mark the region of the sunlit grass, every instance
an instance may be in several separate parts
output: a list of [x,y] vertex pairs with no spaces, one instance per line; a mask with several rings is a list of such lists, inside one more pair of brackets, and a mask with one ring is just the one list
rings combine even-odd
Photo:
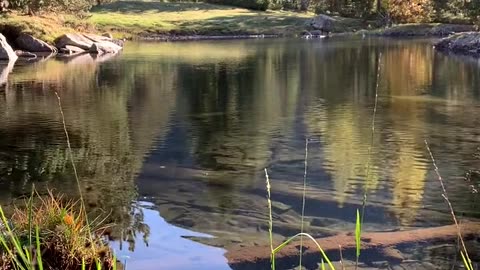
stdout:
[[77,31],[82,32],[97,32],[108,31],[117,36],[129,37],[139,35],[162,34],[180,34],[187,35],[198,34],[213,35],[256,34],[298,34],[305,29],[305,23],[315,15],[310,13],[306,14],[288,11],[252,11],[247,9],[202,3],[171,3],[131,1],[120,1],[104,5],[92,9],[89,18],[78,18],[72,15],[60,14],[43,14],[36,16],[29,16],[14,12],[2,16],[0,22],[0,30],[8,28],[7,32],[11,31],[28,33],[51,43],[59,36],[65,33]]
[[201,3],[184,3],[138,2],[120,1],[93,9],[89,21],[102,29],[116,31],[124,31],[136,34],[161,33],[196,34],[273,34],[296,33],[304,29],[306,22],[314,15],[285,11],[270,11],[264,12],[232,7]]

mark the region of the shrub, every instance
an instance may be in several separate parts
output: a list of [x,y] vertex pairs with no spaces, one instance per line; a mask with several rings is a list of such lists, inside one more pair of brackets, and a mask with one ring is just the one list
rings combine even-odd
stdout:
[[35,13],[45,11],[59,11],[66,12],[74,14],[78,14],[86,12],[92,7],[93,1],[89,0],[11,0],[10,2],[11,8],[24,11],[28,13]]
[[414,0],[410,1],[396,0],[389,0],[389,11],[392,18],[395,22],[400,23],[411,23],[426,22],[430,21],[433,14],[433,6],[431,0]]
[[[33,270],[52,269],[79,269],[81,265],[83,269],[116,269],[116,260],[107,244],[101,236],[107,227],[102,227],[102,220],[96,219],[89,223],[82,206],[74,202],[65,202],[62,197],[55,197],[51,194],[47,197],[30,197],[23,208],[15,208],[11,217],[7,219],[0,205],[0,269],[20,269]],[[34,199],[39,202],[34,203]]]
[[241,7],[254,10],[259,10],[264,11],[268,9],[269,8],[270,0],[206,0],[206,2],[215,4],[226,5]]

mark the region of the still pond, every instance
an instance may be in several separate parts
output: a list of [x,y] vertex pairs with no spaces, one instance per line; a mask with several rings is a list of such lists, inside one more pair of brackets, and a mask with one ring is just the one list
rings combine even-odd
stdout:
[[[478,181],[466,177],[469,171],[480,169],[480,65],[477,60],[440,54],[432,48],[433,40],[339,39],[326,40],[261,40],[209,41],[176,43],[130,42],[119,56],[94,58],[89,55],[30,63],[18,61],[6,82],[0,88],[0,203],[8,205],[29,194],[33,183],[40,192],[49,188],[73,198],[79,193],[67,158],[66,143],[55,91],[60,95],[76,163],[89,210],[106,215],[117,225],[112,245],[129,269],[230,269],[223,254],[231,247],[268,244],[267,206],[264,168],[268,169],[271,178],[274,222],[274,239],[281,240],[298,232],[300,227],[306,143],[308,139],[308,161],[305,217],[306,231],[317,237],[331,235],[338,231],[354,231],[355,215],[362,202],[364,189],[369,191],[364,230],[386,231],[438,226],[452,223],[424,142],[428,141],[445,181],[452,202],[460,219],[480,220]],[[444,244],[406,250],[408,259],[428,262],[436,267],[450,269],[457,246]],[[378,101],[374,136],[372,141],[372,116],[377,82]],[[371,173],[365,174],[368,159]]]

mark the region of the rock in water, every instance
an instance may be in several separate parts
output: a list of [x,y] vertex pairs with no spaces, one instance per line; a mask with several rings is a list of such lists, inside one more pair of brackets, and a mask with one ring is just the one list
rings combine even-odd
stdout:
[[58,38],[55,43],[57,48],[60,50],[64,50],[68,46],[74,46],[89,52],[94,53],[116,53],[120,51],[122,47],[115,44],[113,39],[108,37],[100,36],[92,34],[79,34],[76,33],[72,34],[66,34]]
[[322,14],[312,19],[310,24],[314,29],[323,31],[324,32],[328,33],[333,31],[335,20],[334,18],[323,14]]
[[13,61],[17,59],[18,58],[11,46],[8,44],[6,39],[0,32],[0,60],[6,60]]
[[93,45],[93,41],[82,34],[78,34],[74,33],[75,34],[65,34],[56,39],[55,44],[55,46],[59,49],[64,48],[68,45],[73,46],[80,48],[84,50],[89,50],[92,45]]
[[91,53],[97,54],[112,53],[116,53],[118,52],[123,48],[112,42],[106,41],[102,41],[104,42],[95,42],[91,47],[89,51]]
[[480,32],[469,32],[467,33],[463,33],[454,35],[443,39],[436,44],[435,43],[435,48],[440,51],[447,52],[477,56],[480,56]]
[[60,52],[66,54],[75,54],[87,52],[85,50],[75,46],[70,45],[66,45],[65,47],[60,49]]
[[46,52],[53,53],[57,52],[56,48],[39,39],[27,34],[20,34],[16,40],[15,39],[15,43],[19,49],[30,52]]

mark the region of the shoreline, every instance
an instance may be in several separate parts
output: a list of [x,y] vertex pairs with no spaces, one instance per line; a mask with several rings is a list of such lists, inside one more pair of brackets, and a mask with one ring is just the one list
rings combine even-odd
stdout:
[[[160,28],[156,29],[150,29],[139,26],[135,34],[125,27],[111,28],[107,25],[93,24],[88,28],[77,28],[73,26],[58,29],[54,32],[49,29],[43,29],[29,28],[28,25],[16,24],[20,18],[27,19],[16,13],[6,16],[7,20],[0,24],[0,32],[6,36],[7,40],[17,52],[18,56],[22,58],[32,58],[32,55],[36,55],[34,58],[43,56],[33,51],[15,45],[16,38],[23,34],[27,34],[51,47],[59,37],[72,33],[86,33],[81,35],[99,34],[111,37],[115,36],[117,41],[130,40],[157,42],[183,42],[213,40],[224,40],[290,38],[319,39],[326,37],[323,33],[315,28],[311,22],[324,15],[310,18],[310,23],[306,23],[301,27],[282,22],[282,27],[286,27],[284,32],[276,33],[275,28],[263,27],[260,32],[256,31],[251,32],[243,30],[241,24],[237,22],[231,25],[228,32],[201,26],[197,26],[197,33],[192,34],[192,29],[185,28],[180,31],[164,31]],[[400,24],[385,28],[367,28],[358,21],[354,22],[358,28],[347,27],[343,20],[357,20],[350,18],[337,17],[329,19],[334,20],[333,30],[327,37],[380,37],[401,38],[424,37],[440,38],[452,36],[461,33],[467,33],[475,30],[475,26],[470,24],[425,23],[405,24]],[[61,52],[57,53],[64,56],[76,55],[70,51]],[[45,14],[43,23],[53,21]],[[44,38],[46,32],[50,32],[48,39]],[[468,55],[480,55],[477,51]],[[451,50],[450,52],[457,53],[459,51]],[[55,28],[55,24],[48,27]],[[55,21],[58,24],[62,21]],[[86,19],[83,23],[89,22]],[[42,27],[41,23],[38,27]]]
[[289,36],[285,36],[276,34],[255,34],[233,35],[228,35],[230,34],[222,35],[215,34],[209,35],[189,35],[167,34],[157,34],[159,35],[153,34],[155,35],[145,36],[141,35],[130,39],[131,40],[145,41],[164,42],[170,42],[191,41],[214,40],[232,40],[255,39],[263,39],[268,38],[268,39],[288,37]]

